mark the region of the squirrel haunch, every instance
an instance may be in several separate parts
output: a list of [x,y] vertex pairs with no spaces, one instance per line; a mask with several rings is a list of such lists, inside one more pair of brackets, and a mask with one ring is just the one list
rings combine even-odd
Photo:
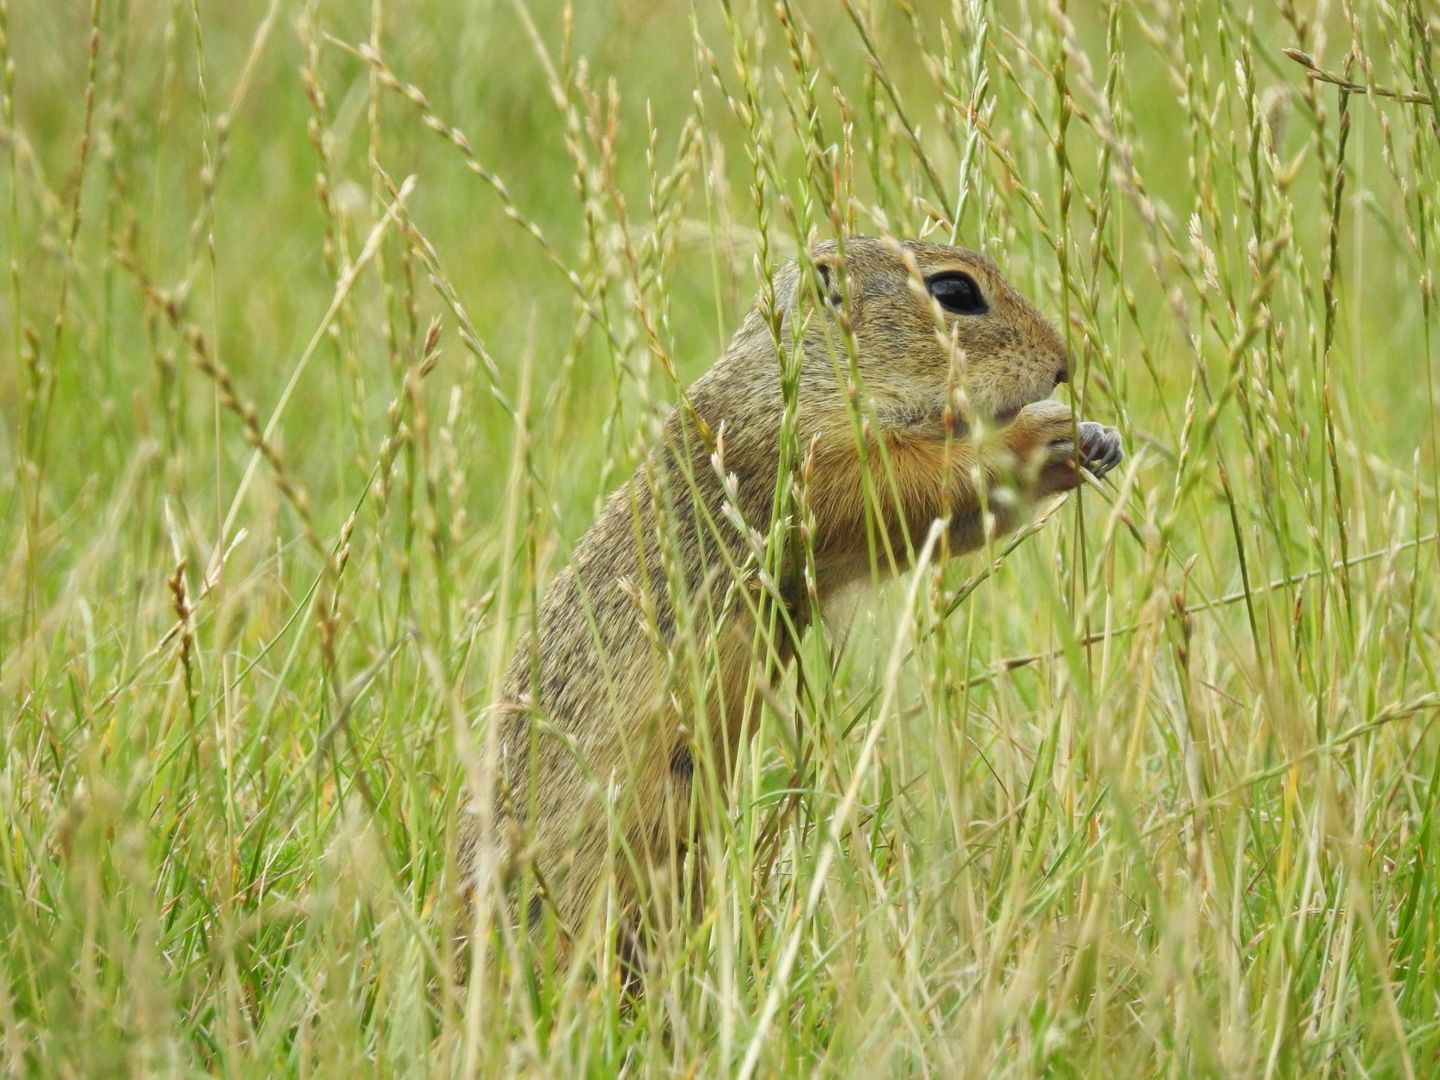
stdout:
[[[491,880],[529,875],[526,908],[533,922],[551,904],[567,936],[586,928],[613,867],[617,899],[628,920],[651,895],[674,886],[678,854],[688,844],[690,789],[701,756],[724,776],[756,709],[755,671],[787,662],[795,641],[786,637],[765,656],[758,656],[755,619],[767,604],[745,530],[769,531],[786,421],[806,467],[800,497],[807,512],[815,598],[806,589],[802,546],[792,525],[772,590],[792,633],[804,631],[814,606],[857,577],[905,568],[937,519],[947,519],[949,553],[972,550],[1024,523],[1037,503],[1078,486],[1080,465],[1099,475],[1121,460],[1114,429],[1076,420],[1068,406],[1046,398],[1069,375],[1065,342],[984,256],[939,244],[856,237],[814,248],[812,277],[792,262],[773,278],[773,321],[758,307],[750,312],[721,358],[689,390],[664,427],[664,439],[603,509],[545,595],[531,636],[519,644],[486,722],[500,725],[492,827],[485,837],[475,807],[461,822],[460,868],[467,897],[483,864],[503,870]],[[789,421],[781,374],[785,364],[798,364]]]

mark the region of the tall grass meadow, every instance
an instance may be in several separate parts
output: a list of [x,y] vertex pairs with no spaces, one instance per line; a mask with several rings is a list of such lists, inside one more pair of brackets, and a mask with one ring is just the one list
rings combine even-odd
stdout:
[[[1440,1069],[1440,295],[1440,11],[1428,0],[697,0],[693,3],[415,0],[0,0],[0,204],[5,250],[0,325],[0,1062],[11,1075],[1329,1076],[1424,1077]],[[1063,330],[1077,411],[1123,431],[1128,459],[1008,542],[862,590],[851,617],[811,629],[793,669],[770,685],[732,778],[700,786],[706,899],[682,930],[656,936],[633,994],[610,942],[540,978],[544,948],[501,936],[469,981],[453,980],[457,816],[492,747],[484,712],[547,583],[779,267],[816,240],[853,233],[924,237],[981,250]]]

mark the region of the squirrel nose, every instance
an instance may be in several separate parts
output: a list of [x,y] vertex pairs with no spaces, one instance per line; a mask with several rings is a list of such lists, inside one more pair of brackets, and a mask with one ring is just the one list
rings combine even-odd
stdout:
[[1062,364],[1057,370],[1055,376],[1055,382],[1057,386],[1068,381],[1068,365]]

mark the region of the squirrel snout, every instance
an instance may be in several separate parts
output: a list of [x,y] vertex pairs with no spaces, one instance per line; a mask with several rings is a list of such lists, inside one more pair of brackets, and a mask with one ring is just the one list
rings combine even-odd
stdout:
[[1055,383],[1057,386],[1068,381],[1069,374],[1068,367],[1068,363],[1062,361],[1055,374]]

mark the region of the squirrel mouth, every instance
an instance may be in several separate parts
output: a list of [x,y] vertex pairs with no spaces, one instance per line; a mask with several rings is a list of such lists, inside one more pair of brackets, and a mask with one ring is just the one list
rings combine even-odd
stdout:
[[1047,399],[1051,395],[1047,392],[1038,392],[1002,409],[995,410],[991,415],[992,422],[999,427],[1009,426],[1023,409],[1031,405]]
[[[1041,395],[987,413],[981,408],[978,418],[988,426],[1002,428],[1011,424],[1022,410],[1032,404],[1045,399],[1049,395]],[[947,414],[949,419],[945,423],[951,435],[958,438],[968,434],[972,426],[970,420],[957,410]]]

